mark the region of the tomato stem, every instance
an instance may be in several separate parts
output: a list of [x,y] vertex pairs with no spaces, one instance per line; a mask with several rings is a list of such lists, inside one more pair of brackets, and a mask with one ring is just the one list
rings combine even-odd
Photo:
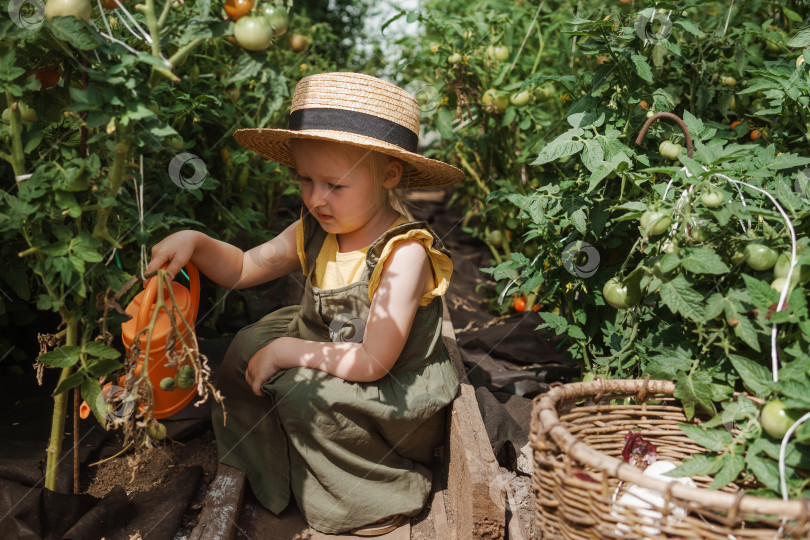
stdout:
[[[50,438],[47,450],[45,482],[45,487],[52,491],[56,490],[57,471],[64,433],[65,419],[69,392],[62,392],[54,396],[54,405]],[[70,315],[67,319],[67,330],[65,346],[73,346],[77,345],[78,326],[79,320],[75,317]],[[58,386],[70,376],[74,366],[62,367]]]
[[10,92],[6,91],[6,100],[9,110],[10,130],[12,147],[12,151],[10,163],[11,163],[15,177],[19,177],[25,173],[25,159],[22,140],[22,132],[21,115],[19,106],[14,107],[15,101]]

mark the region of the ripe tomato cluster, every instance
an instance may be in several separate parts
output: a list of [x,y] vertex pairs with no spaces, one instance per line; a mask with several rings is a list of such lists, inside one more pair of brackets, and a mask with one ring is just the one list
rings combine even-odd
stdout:
[[288,23],[288,15],[285,7],[271,2],[262,3],[255,9],[255,0],[226,0],[224,6],[225,11],[229,18],[235,21],[234,30],[234,37],[237,43],[244,49],[254,51],[263,51],[268,49],[272,43],[274,37],[283,35],[287,31]]

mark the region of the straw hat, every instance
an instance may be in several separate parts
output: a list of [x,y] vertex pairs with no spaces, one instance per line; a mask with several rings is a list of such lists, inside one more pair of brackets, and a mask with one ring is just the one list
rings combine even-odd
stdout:
[[419,104],[411,95],[395,85],[365,74],[340,72],[312,75],[299,80],[294,93],[289,118],[289,129],[239,129],[234,134],[235,139],[244,146],[283,165],[295,168],[288,142],[292,138],[334,141],[370,149],[399,158],[405,163],[401,180],[397,188],[436,188],[457,183],[464,177],[463,172],[455,167],[417,154],[420,114]]

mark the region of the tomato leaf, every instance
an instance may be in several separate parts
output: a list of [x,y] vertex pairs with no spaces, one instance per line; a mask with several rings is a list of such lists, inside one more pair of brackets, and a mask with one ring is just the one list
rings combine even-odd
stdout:
[[769,369],[758,363],[739,355],[729,354],[728,358],[741,378],[746,389],[753,394],[759,396],[769,395],[771,388],[772,375]]
[[543,148],[533,163],[531,164],[536,166],[560,159],[567,156],[573,155],[581,151],[584,147],[584,142],[571,140],[575,137],[581,136],[584,132],[579,128],[573,128],[559,136]]
[[736,480],[740,474],[745,468],[745,458],[733,451],[724,453],[721,457],[722,465],[720,469],[716,474],[710,488],[713,489],[718,489],[722,488]]
[[717,453],[705,453],[703,454],[695,454],[683,461],[682,464],[668,472],[664,475],[676,478],[679,477],[690,477],[704,475],[710,475],[716,473],[722,465],[722,461]]
[[699,38],[705,36],[704,32],[699,29],[693,22],[686,18],[677,18],[673,24],[685,30],[691,34]]
[[636,73],[644,80],[650,83],[654,82],[653,81],[653,76],[651,68],[649,65],[645,56],[635,54],[630,57],[635,69]]
[[57,395],[80,385],[86,379],[86,374],[84,370],[80,370],[77,372],[72,374],[60,382],[57,387],[54,391],[52,395],[56,396]]
[[758,339],[758,334],[752,321],[743,315],[737,317],[737,324],[734,328],[734,334],[755,351],[760,352],[761,348]]
[[746,463],[749,471],[764,485],[769,489],[778,492],[780,491],[779,482],[779,476],[777,464],[773,461],[765,458],[760,454],[749,451],[746,457]]
[[699,248],[686,248],[681,251],[681,258],[680,263],[682,267],[689,271],[694,273],[713,274],[719,275],[728,273],[729,269],[717,253],[712,250]]
[[79,359],[80,347],[71,345],[67,345],[44,354],[38,357],[38,360],[43,363],[52,367],[61,368],[68,367],[76,364]]
[[670,281],[662,283],[660,290],[661,301],[671,310],[673,314],[680,314],[687,318],[697,322],[703,322],[703,299],[702,295],[693,289],[691,285],[683,275],[679,275]]
[[124,366],[120,362],[110,359],[91,359],[87,361],[86,368],[87,372],[91,374],[94,377],[101,377],[120,369]]
[[681,401],[687,420],[694,417],[696,406],[699,405],[707,411],[713,414],[716,412],[714,404],[712,400],[711,385],[712,380],[710,375],[703,371],[694,371],[696,372],[685,374],[677,379],[673,396]]
[[810,375],[810,356],[805,356],[805,357],[794,360],[788,363],[783,363],[778,373],[780,381],[793,380],[802,381],[807,379]]
[[107,425],[106,414],[106,410],[100,410],[99,405],[105,402],[102,400],[98,399],[101,389],[100,385],[97,379],[91,378],[85,378],[81,385],[82,398],[88,405],[98,421],[103,426]]
[[115,349],[97,341],[87,342],[85,346],[85,350],[88,355],[94,356],[107,359],[114,359],[119,357],[120,353]]
[[769,284],[762,280],[757,279],[747,274],[742,274],[747,289],[751,299],[755,306],[763,312],[767,312],[771,304],[779,301],[779,292],[771,288]]
[[541,311],[539,313],[540,317],[544,320],[544,324],[539,325],[537,329],[548,328],[554,330],[557,335],[565,333],[568,328],[568,323],[565,317],[549,312]]
[[682,432],[696,443],[710,450],[720,452],[732,442],[733,438],[731,434],[724,429],[705,429],[699,425],[682,423],[677,425]]

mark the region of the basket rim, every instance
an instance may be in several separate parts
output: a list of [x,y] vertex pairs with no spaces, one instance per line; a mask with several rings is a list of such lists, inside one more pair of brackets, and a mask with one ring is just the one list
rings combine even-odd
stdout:
[[617,478],[664,494],[667,499],[675,498],[687,503],[717,511],[728,512],[730,518],[734,519],[741,514],[774,515],[788,519],[796,519],[803,523],[810,519],[808,501],[801,499],[785,500],[748,495],[741,491],[737,494],[685,486],[677,482],[668,482],[644,475],[643,471],[619,459],[597,451],[571,433],[559,419],[558,407],[562,402],[591,396],[597,402],[606,394],[633,394],[646,405],[646,399],[659,395],[673,396],[675,388],[675,382],[663,380],[650,380],[648,376],[644,379],[619,379],[605,380],[597,377],[594,381],[571,383],[557,386],[536,397],[533,402],[531,436],[534,450],[538,450],[535,438],[541,433],[551,438],[563,453],[583,464]]

